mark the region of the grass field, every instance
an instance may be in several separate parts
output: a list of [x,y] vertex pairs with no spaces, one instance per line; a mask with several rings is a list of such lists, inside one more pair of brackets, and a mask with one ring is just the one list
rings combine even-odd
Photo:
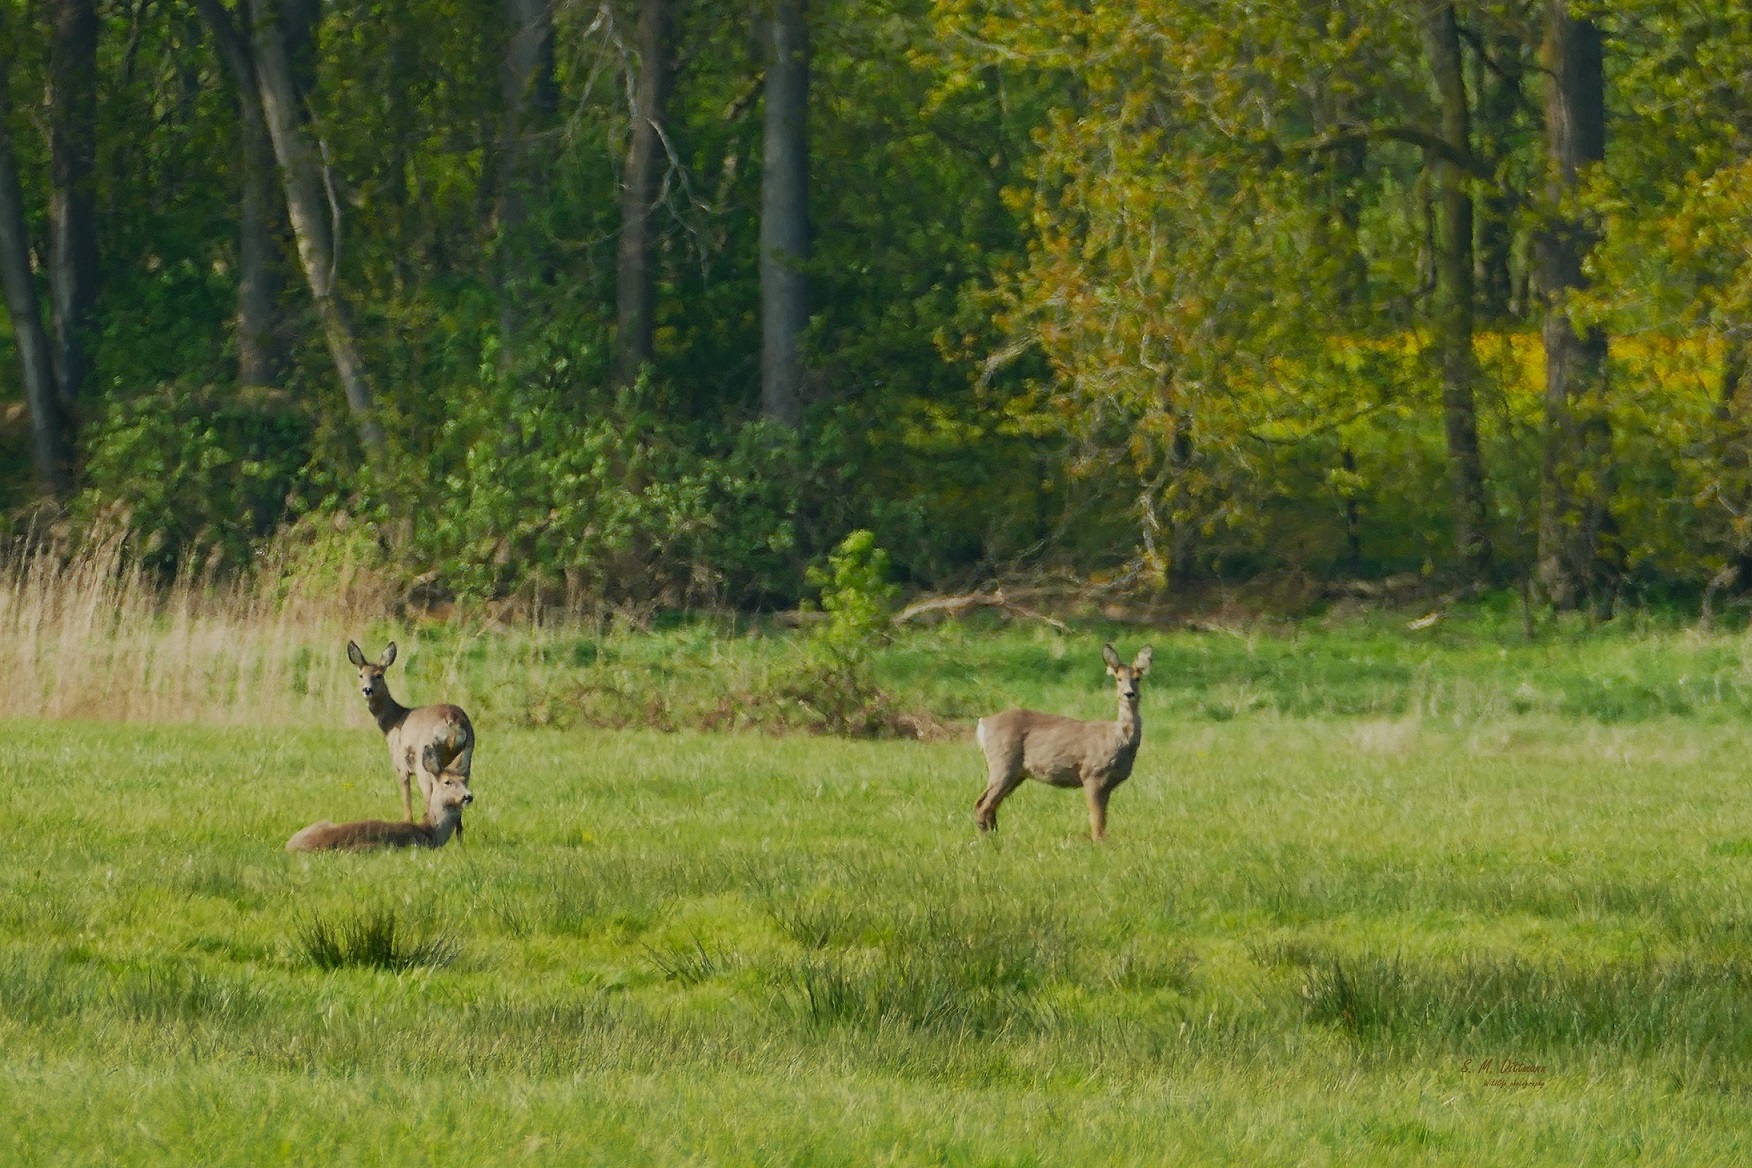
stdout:
[[[470,646],[479,672],[510,687],[520,661],[545,661],[540,704],[477,683],[480,741],[467,841],[438,853],[287,857],[283,840],[312,819],[393,815],[400,805],[377,735],[363,719],[316,728],[35,719],[0,723],[0,1163],[1084,1164],[1088,1163],[1752,1163],[1752,653],[1739,637],[1655,627],[1521,643],[1488,623],[1412,636],[1398,622],[1260,635],[1158,634],[1138,770],[1114,799],[1107,846],[1089,845],[1081,796],[1029,784],[1005,805],[999,835],[976,839],[971,807],[984,779],[972,743],[601,729],[565,687],[666,693],[707,708],[784,646],[710,630]],[[1112,709],[1096,655],[1101,638],[972,628],[908,636],[876,661],[883,685],[947,723],[1013,699],[1094,717]],[[417,653],[398,693],[429,701],[433,694]],[[402,638],[438,658],[447,633]]]

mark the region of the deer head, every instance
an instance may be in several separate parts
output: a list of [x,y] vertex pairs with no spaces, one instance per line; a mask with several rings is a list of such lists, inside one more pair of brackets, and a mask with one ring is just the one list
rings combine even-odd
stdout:
[[382,680],[385,670],[396,660],[396,646],[394,642],[389,643],[380,659],[375,663],[369,662],[356,642],[348,641],[348,660],[357,668],[362,695],[370,702],[374,702],[379,694],[383,692]]
[[435,822],[444,812],[459,810],[473,802],[474,797],[468,787],[469,775],[458,771],[440,769],[436,745],[427,745],[422,752],[422,764],[432,778],[428,807],[429,816]]
[[444,772],[434,777],[428,807],[429,815],[435,820],[444,814],[459,811],[473,802],[474,797],[468,787],[466,778],[455,772]]
[[1124,665],[1111,644],[1103,646],[1103,658],[1106,664],[1106,672],[1116,679],[1118,696],[1129,705],[1135,707],[1139,698],[1138,682],[1148,673],[1153,659],[1153,649],[1148,646],[1141,649],[1130,666]]

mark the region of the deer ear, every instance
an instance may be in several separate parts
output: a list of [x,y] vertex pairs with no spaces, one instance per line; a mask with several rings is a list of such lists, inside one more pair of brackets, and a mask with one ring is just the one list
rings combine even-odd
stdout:
[[395,642],[390,642],[387,646],[379,662],[380,666],[387,669],[395,660],[397,651]]
[[437,763],[437,754],[436,747],[432,744],[427,744],[422,750],[422,765],[428,772],[434,775],[439,774],[440,769]]
[[1137,655],[1132,666],[1133,672],[1141,676],[1149,671],[1153,658],[1153,648],[1146,645]]
[[1103,657],[1108,673],[1116,673],[1121,665],[1120,659],[1111,644],[1105,644],[1102,649]]
[[364,655],[357,643],[350,640],[347,645],[348,659],[354,665],[361,668],[365,666],[366,662]]

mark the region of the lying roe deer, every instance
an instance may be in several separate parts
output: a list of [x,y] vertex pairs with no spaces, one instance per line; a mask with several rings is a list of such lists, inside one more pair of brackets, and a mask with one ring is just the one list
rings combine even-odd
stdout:
[[325,819],[294,834],[285,846],[288,852],[332,850],[358,851],[392,847],[440,848],[446,844],[453,833],[460,835],[462,809],[474,800],[467,786],[467,776],[456,771],[442,769],[437,760],[435,746],[425,746],[423,761],[432,774],[425,817],[419,823],[379,820],[364,820],[337,824]]
[[[399,704],[390,694],[383,675],[396,658],[396,645],[391,641],[377,663],[368,662],[358,644],[348,641],[348,658],[358,671],[359,682],[369,710],[386,739],[391,762],[400,782],[406,820],[413,821],[410,781],[418,774],[423,799],[430,796],[429,777],[448,770],[459,775],[465,787],[469,781],[475,735],[466,713],[457,705],[441,704],[410,709]],[[418,765],[428,747],[432,748],[433,766]]]
[[1105,837],[1106,808],[1113,790],[1130,776],[1140,743],[1139,682],[1149,670],[1154,651],[1144,646],[1129,667],[1123,664],[1111,645],[1103,645],[1107,673],[1117,680],[1118,716],[1115,722],[1085,721],[1016,707],[978,720],[975,736],[988,762],[988,786],[976,804],[976,822],[982,832],[996,829],[998,805],[1028,777],[1056,787],[1082,787],[1087,797],[1092,837],[1097,843]]

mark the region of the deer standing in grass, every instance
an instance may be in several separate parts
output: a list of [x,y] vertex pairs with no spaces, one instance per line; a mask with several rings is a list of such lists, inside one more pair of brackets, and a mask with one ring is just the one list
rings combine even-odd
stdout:
[[348,641],[348,658],[358,671],[359,682],[369,710],[386,739],[392,767],[399,778],[407,823],[413,823],[411,783],[417,774],[423,799],[430,800],[431,781],[442,771],[458,773],[464,786],[468,785],[475,739],[467,714],[457,705],[441,704],[410,709],[399,704],[390,694],[383,675],[396,658],[396,644],[391,641],[377,663],[369,663],[357,643]]
[[1114,789],[1129,778],[1142,737],[1139,713],[1139,683],[1150,667],[1153,650],[1144,646],[1130,666],[1124,665],[1111,645],[1103,645],[1106,670],[1117,682],[1118,716],[1114,722],[1080,720],[1016,707],[978,720],[975,735],[988,763],[988,786],[976,804],[976,821],[981,831],[996,830],[998,805],[1028,777],[1055,787],[1082,788],[1087,798],[1092,837],[1097,843],[1105,838],[1107,804]]
[[460,835],[462,809],[474,800],[468,788],[466,774],[444,768],[438,761],[436,748],[429,743],[423,750],[423,763],[432,774],[430,785],[425,788],[428,800],[425,816],[420,823],[379,820],[364,820],[338,824],[324,820],[299,831],[285,844],[288,852],[332,850],[359,851],[392,847],[442,848],[454,833]]

